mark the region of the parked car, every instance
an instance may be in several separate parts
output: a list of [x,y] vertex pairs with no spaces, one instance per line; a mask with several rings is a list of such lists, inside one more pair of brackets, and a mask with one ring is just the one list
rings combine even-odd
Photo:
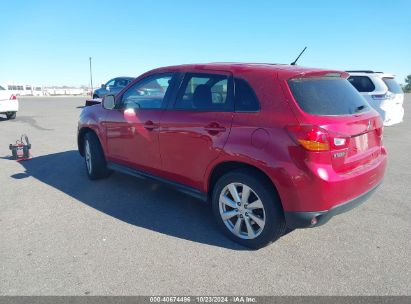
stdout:
[[115,94],[119,92],[120,91],[131,82],[134,78],[130,77],[118,77],[108,81],[106,84],[102,84],[100,89],[95,90],[93,94],[93,99],[99,98],[103,98],[106,94],[112,93],[110,94]]
[[404,94],[400,85],[396,81],[394,75],[381,72],[365,71],[346,71],[350,73],[349,81],[360,93],[381,116],[385,126],[389,126],[403,122],[404,110],[403,106],[404,98]]
[[228,237],[239,243],[252,248],[260,248],[281,237],[287,229],[314,227],[324,224],[333,216],[355,207],[364,202],[376,189],[381,182],[386,168],[387,153],[382,142],[383,123],[380,117],[347,80],[348,74],[344,72],[285,65],[231,63],[186,65],[155,69],[142,75],[116,95],[106,95],[101,103],[83,108],[78,125],[78,148],[85,161],[88,176],[91,180],[107,177],[113,170],[162,182],[202,200],[210,202],[218,224]]
[[9,119],[15,119],[19,107],[19,103],[17,97],[12,93],[4,88],[4,87],[0,86],[0,114],[5,114],[8,120]]

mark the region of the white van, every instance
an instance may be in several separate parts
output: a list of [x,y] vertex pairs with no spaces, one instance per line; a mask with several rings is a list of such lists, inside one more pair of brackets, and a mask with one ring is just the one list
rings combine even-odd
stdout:
[[11,93],[17,96],[21,96],[25,94],[25,89],[24,85],[18,84],[6,84],[2,87]]
[[32,86],[32,95],[35,96],[44,96],[43,89],[41,86]]

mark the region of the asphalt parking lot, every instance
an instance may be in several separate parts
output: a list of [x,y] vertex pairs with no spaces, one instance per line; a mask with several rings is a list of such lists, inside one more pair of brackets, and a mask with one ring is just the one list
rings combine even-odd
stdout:
[[[366,204],[331,220],[328,224],[318,228],[293,231],[275,243],[258,251],[250,251],[228,240],[219,232],[206,205],[160,184],[155,184],[117,173],[106,180],[94,182],[87,180],[83,160],[77,152],[76,139],[77,121],[85,98],[71,97],[21,98],[17,119],[13,121],[0,120],[0,295],[277,295],[411,295],[411,241],[411,160],[411,94],[405,100],[406,115],[404,123],[385,129],[384,139],[389,155],[389,166],[383,186]],[[10,153],[8,146],[23,133],[27,133],[32,143],[33,160],[20,163],[9,159]]]

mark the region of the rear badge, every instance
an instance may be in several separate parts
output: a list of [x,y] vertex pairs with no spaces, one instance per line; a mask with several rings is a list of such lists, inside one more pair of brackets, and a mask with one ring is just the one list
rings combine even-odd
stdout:
[[346,152],[337,152],[339,153],[334,153],[333,156],[335,158],[339,158],[345,156]]

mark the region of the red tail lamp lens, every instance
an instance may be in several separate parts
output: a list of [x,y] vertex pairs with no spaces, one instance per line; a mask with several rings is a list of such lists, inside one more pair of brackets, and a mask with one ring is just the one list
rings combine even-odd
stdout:
[[286,127],[295,140],[307,150],[312,151],[329,151],[330,149],[329,136],[327,131],[317,126],[309,125],[300,125],[296,126],[292,126]]

